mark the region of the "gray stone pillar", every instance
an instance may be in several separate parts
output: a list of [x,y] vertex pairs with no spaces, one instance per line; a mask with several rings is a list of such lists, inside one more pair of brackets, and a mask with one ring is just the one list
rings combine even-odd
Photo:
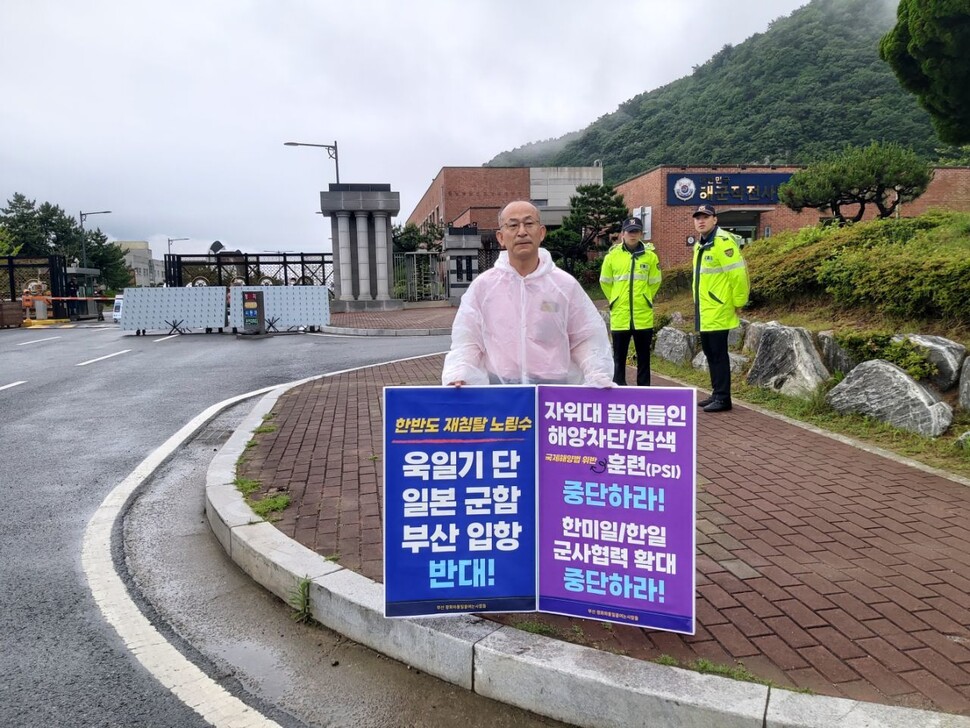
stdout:
[[390,279],[388,261],[388,253],[390,242],[388,238],[387,215],[384,211],[374,213],[375,224],[376,258],[377,300],[389,300],[389,283]]
[[[401,310],[404,306],[404,299],[392,299],[390,294],[393,275],[391,260],[390,219],[400,211],[400,194],[391,190],[390,184],[331,184],[328,190],[320,193],[321,212],[330,218],[332,234],[338,242],[334,246],[334,266],[340,269],[334,285],[340,296],[330,305],[333,313],[373,310]],[[349,219],[352,214],[356,217],[353,226]]]
[[347,301],[354,300],[352,276],[351,246],[349,220],[351,212],[339,210],[336,214],[338,226],[338,245],[340,292],[340,300]]
[[367,211],[357,211],[355,215],[357,235],[358,276],[359,294],[356,300],[367,301],[373,300],[371,289],[369,248],[370,244],[368,227],[369,215]]

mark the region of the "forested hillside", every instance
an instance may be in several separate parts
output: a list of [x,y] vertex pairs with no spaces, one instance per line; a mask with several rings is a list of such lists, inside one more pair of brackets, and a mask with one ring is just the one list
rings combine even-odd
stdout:
[[878,57],[878,41],[895,23],[895,4],[883,0],[814,0],[790,15],[773,21],[766,32],[756,34],[736,47],[728,45],[689,76],[629,100],[582,131],[565,135],[557,145],[553,139],[531,144],[497,155],[487,166],[586,166],[602,159],[606,182],[616,183],[660,164],[695,165],[732,164],[805,164],[849,144],[863,146],[875,140],[896,141],[935,161],[939,143],[926,112],[920,108],[914,96],[903,90],[889,66]]

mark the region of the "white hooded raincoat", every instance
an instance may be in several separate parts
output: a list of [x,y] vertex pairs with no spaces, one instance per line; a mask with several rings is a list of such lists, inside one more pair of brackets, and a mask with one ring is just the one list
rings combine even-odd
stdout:
[[538,268],[524,278],[510,266],[507,252],[502,252],[494,267],[475,279],[464,294],[453,324],[451,349],[446,357],[442,374],[442,384],[463,381],[470,385],[563,383],[610,387],[614,370],[606,323],[584,290],[572,276],[556,267],[547,250],[540,248]]

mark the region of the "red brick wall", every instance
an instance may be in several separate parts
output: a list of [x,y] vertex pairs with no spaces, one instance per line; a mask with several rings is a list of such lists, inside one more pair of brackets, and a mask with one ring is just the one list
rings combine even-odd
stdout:
[[530,168],[444,167],[440,172],[406,221],[421,225],[438,208],[439,220],[443,225],[454,224],[460,219],[479,222],[479,227],[485,227],[484,220],[475,220],[475,212],[470,212],[471,208],[501,208],[513,200],[528,200],[530,193]]
[[[617,185],[617,191],[621,193],[628,208],[652,206],[652,238],[662,267],[671,267],[691,262],[691,251],[686,245],[686,236],[695,234],[691,214],[695,208],[691,206],[667,206],[666,201],[666,175],[673,171],[695,174],[713,173],[712,169],[704,167],[682,167],[662,166]],[[901,216],[915,216],[932,207],[945,207],[956,210],[970,212],[970,167],[937,169],[933,180],[924,195],[912,202],[901,205]],[[772,234],[786,230],[796,230],[814,224],[827,215],[810,208],[797,213],[780,204],[772,205],[744,205],[744,209],[761,209],[757,238],[763,238],[765,227],[770,227]],[[717,171],[728,174],[736,172],[796,172],[798,167],[780,167],[775,169],[748,166],[743,169],[739,167],[718,167]],[[864,219],[876,218],[877,211],[874,206],[868,206]],[[844,208],[843,212],[849,217],[854,213],[853,208]]]

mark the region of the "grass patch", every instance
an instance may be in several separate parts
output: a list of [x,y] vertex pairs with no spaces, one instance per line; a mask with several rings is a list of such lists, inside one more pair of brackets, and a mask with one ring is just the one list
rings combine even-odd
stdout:
[[245,447],[247,449],[254,448],[257,444],[257,443],[255,439],[250,439],[250,440],[246,442]]
[[274,424],[265,424],[260,426],[253,430],[253,434],[266,434],[275,432],[278,430],[278,426]]
[[661,654],[660,656],[653,660],[655,663],[663,665],[672,666],[679,666],[679,661],[675,658],[669,655],[665,654]]
[[540,635],[552,637],[560,637],[560,633],[558,629],[552,626],[536,620],[522,620],[513,623],[513,626],[520,630]]
[[289,603],[294,609],[294,613],[291,615],[294,620],[302,624],[308,624],[314,621],[311,610],[310,597],[310,579],[306,576],[299,580],[290,594]]
[[275,495],[265,497],[259,500],[250,500],[249,504],[253,511],[260,517],[265,519],[272,514],[284,510],[290,503],[290,495],[286,493],[280,493]]
[[260,481],[253,479],[240,477],[236,477],[233,482],[238,491],[246,498],[260,489],[262,485]]

